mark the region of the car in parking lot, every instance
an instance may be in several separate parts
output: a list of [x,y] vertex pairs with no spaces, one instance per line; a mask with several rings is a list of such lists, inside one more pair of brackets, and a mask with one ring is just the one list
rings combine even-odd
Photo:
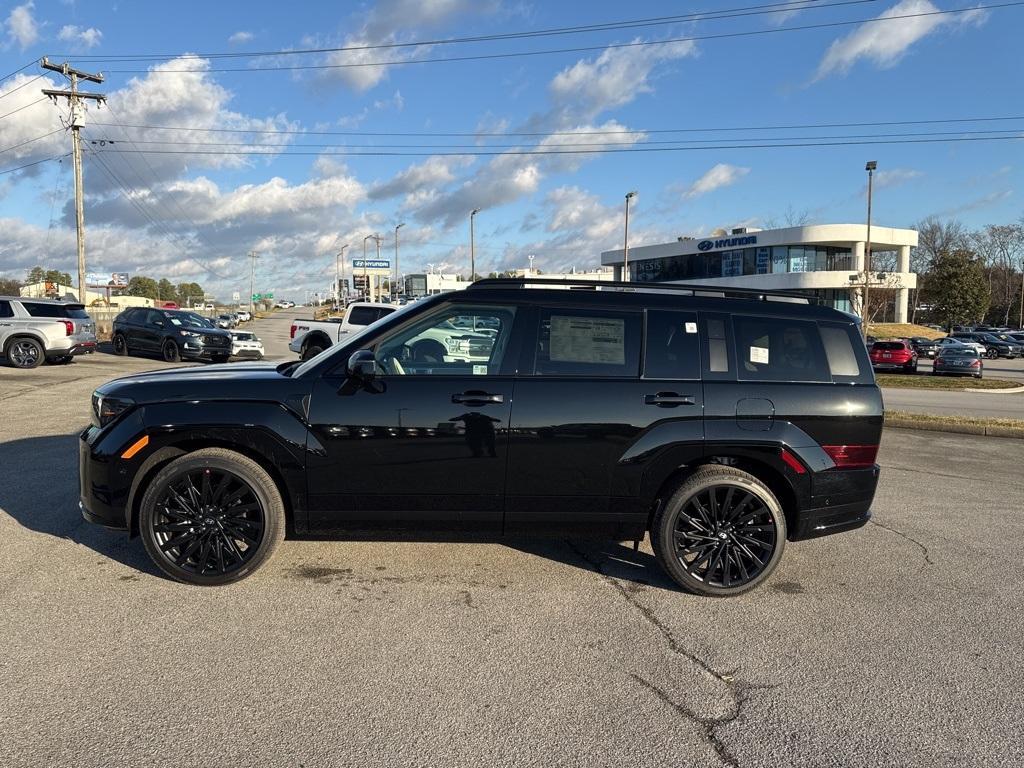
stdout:
[[75,356],[94,352],[97,345],[95,324],[82,304],[49,299],[35,299],[26,297],[0,296],[0,350],[9,366],[26,369],[35,368],[43,362],[70,363]]
[[918,368],[918,356],[909,342],[901,340],[876,341],[871,347],[869,353],[872,366],[876,371],[897,371],[910,374],[916,373]]
[[139,307],[126,309],[114,319],[112,333],[112,343],[116,354],[123,355],[139,353],[158,354],[167,362],[173,362],[183,359],[207,359],[217,362],[227,362],[231,353],[231,338],[228,332],[214,327],[211,321],[193,312]]
[[[649,533],[658,561],[676,584],[709,596],[737,595],[761,584],[779,564],[786,542],[845,531],[866,525],[879,476],[876,458],[883,421],[882,400],[855,317],[786,293],[579,281],[568,291],[564,280],[480,280],[467,288],[418,301],[345,338],[313,359],[271,365],[256,363],[136,374],[101,385],[92,395],[92,423],[80,438],[80,503],[85,519],[138,534],[157,567],[176,580],[205,585],[230,583],[253,573],[269,558],[286,532],[391,536],[446,531],[459,535],[579,535],[639,540]],[[411,339],[466,319],[493,330],[486,362],[416,361],[404,353]]]
[[940,352],[948,348],[968,347],[975,350],[980,355],[984,356],[987,352],[985,345],[970,339],[954,338],[952,335],[935,340]]
[[258,360],[262,359],[265,353],[262,341],[253,332],[245,331],[231,331],[232,343],[232,356],[257,359]]
[[982,357],[975,349],[965,346],[960,347],[950,346],[941,351],[933,362],[933,375],[968,375],[979,379],[983,377],[983,364]]
[[927,357],[932,358],[936,356],[940,348],[935,340],[924,337],[911,337],[906,341],[909,341],[914,351],[921,357]]
[[999,357],[1013,358],[1022,355],[1022,346],[1011,340],[1004,340],[991,333],[985,332],[971,332],[950,334],[953,338],[963,341],[971,341],[983,346],[985,356],[991,359],[995,359]]
[[240,321],[243,322],[248,322],[252,320],[252,314],[247,310],[240,310],[237,314]]

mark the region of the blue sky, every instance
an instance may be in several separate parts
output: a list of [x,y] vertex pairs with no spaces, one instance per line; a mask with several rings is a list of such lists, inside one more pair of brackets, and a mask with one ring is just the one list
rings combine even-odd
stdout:
[[[986,4],[937,0],[780,2],[782,12],[709,19],[752,2],[545,3],[493,0],[385,0],[373,3],[302,3],[286,8],[279,2],[158,3],[40,0],[0,5],[0,77],[44,55],[105,74],[109,109],[90,110],[85,130],[89,271],[126,271],[200,282],[222,297],[248,286],[248,250],[259,250],[258,287],[296,298],[329,282],[339,245],[359,252],[366,234],[379,232],[389,253],[400,221],[402,272],[434,267],[468,273],[468,213],[477,206],[477,271],[526,266],[529,253],[543,270],[595,267],[601,251],[621,244],[623,194],[639,190],[630,219],[633,246],[740,224],[762,225],[798,214],[819,222],[861,221],[864,215],[864,161],[878,160],[876,222],[904,227],[928,215],[956,216],[970,226],[1013,221],[1023,214],[1024,145],[1018,140],[836,146],[752,148],[749,143],[871,141],[874,134],[910,133],[914,139],[1024,135],[1024,120],[882,126],[880,122],[1017,116],[1024,63],[1019,46],[1024,6],[941,15],[918,15]],[[74,271],[74,235],[69,162],[47,161],[0,177],[0,275],[20,277],[35,263]],[[0,83],[0,116],[0,137],[0,171],[64,154],[71,144],[59,121],[66,110],[39,99],[39,87],[64,87],[60,77],[32,66]],[[248,53],[406,43],[678,16],[700,11],[705,17],[577,34],[258,58],[180,57],[184,54]],[[338,68],[333,65],[541,51],[561,48],[590,50],[481,60]],[[533,152],[583,144],[635,149],[686,147],[680,151],[528,155],[505,153],[511,148]],[[915,17],[796,31],[792,27],[872,19],[882,16]],[[352,156],[349,152],[385,151],[385,144],[419,156]],[[824,123],[876,123],[859,127],[760,129],[766,126],[811,126]],[[167,56],[163,60],[103,61],[135,54]],[[318,69],[252,71],[298,64]],[[351,135],[355,133],[423,133],[419,136]],[[259,150],[264,156],[217,153]]]

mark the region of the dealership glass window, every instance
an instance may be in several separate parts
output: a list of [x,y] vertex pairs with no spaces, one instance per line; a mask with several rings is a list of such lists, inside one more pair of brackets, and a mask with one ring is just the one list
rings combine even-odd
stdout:
[[646,313],[646,333],[644,359],[644,377],[654,379],[700,379],[699,337],[696,313],[651,310]]
[[571,309],[542,309],[540,313],[535,363],[535,374],[557,376],[622,377],[636,377],[639,370],[641,335],[640,315],[635,313],[594,311]]
[[772,273],[784,273],[788,272],[788,265],[789,255],[787,246],[774,246],[772,249]]
[[726,277],[735,276],[741,276],[743,273],[743,251],[727,251],[722,254],[722,268],[721,275]]
[[785,318],[733,316],[738,379],[760,381],[831,382],[831,375],[816,324],[812,322]]
[[[789,271],[793,273],[800,273],[809,271],[807,256],[804,247],[800,246],[791,246],[789,249]],[[813,260],[813,248],[811,257]]]

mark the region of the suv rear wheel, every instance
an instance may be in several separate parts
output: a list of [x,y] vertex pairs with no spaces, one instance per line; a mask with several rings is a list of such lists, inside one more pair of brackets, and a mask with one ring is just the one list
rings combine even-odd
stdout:
[[16,338],[8,343],[4,353],[8,363],[14,367],[22,369],[31,369],[40,365],[43,361],[45,352],[42,345],[35,339],[28,337]]
[[156,475],[143,496],[140,508],[139,527],[147,553],[162,571],[176,580],[197,585],[218,585],[237,581],[251,574],[270,557],[284,536],[285,524],[284,506],[279,491],[271,477],[259,464],[245,456],[226,449],[212,448],[189,453],[171,462]]
[[652,524],[651,535],[653,548],[659,562],[668,575],[686,590],[706,596],[734,596],[753,589],[769,577],[780,561],[786,540],[786,526],[783,510],[771,490],[753,475],[731,467],[714,465],[701,468],[681,484],[661,507]]
[[121,356],[126,356],[129,352],[127,342],[123,334],[121,333],[115,333],[112,340],[114,354]]

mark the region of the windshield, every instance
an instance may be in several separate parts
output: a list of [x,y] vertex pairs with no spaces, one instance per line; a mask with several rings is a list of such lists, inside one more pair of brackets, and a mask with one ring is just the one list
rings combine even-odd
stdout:
[[237,332],[232,335],[236,340],[245,341],[249,341],[254,340],[254,334],[246,332]]
[[963,346],[955,347],[955,346],[944,350],[940,353],[940,357],[978,357],[978,352],[970,347]]
[[[292,377],[300,377],[328,357],[338,354],[342,347],[353,350],[358,349],[359,340],[377,331],[378,323],[374,322],[353,333],[344,336],[344,344],[338,344],[326,349],[291,372]],[[389,322],[397,318],[402,317],[414,311],[422,310],[425,302],[418,302],[414,304],[409,304],[385,315],[381,319]]]
[[165,313],[174,325],[179,326],[183,325],[189,327],[208,328],[212,327],[209,321],[197,314],[185,312],[177,312],[173,313]]

